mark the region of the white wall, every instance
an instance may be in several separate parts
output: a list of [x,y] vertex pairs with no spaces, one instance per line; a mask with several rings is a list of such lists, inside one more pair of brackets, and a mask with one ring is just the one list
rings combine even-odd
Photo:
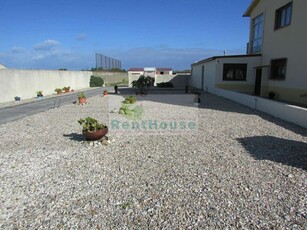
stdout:
[[62,88],[65,86],[69,86],[75,90],[84,88],[89,87],[90,76],[93,74],[89,71],[69,71],[47,70],[24,70],[4,69],[0,69],[0,102],[4,102],[13,101],[15,96],[20,96],[22,100],[25,99],[36,97],[36,91],[42,90],[44,95],[50,95],[54,93],[55,88]]
[[[255,83],[255,71],[256,73],[255,67],[260,66],[261,64],[261,56],[255,56],[257,57],[251,56],[242,57],[234,58],[227,58],[227,56],[224,57],[216,60],[217,65],[216,80],[216,84],[225,84],[229,85],[233,84],[254,85]],[[224,81],[223,78],[223,66],[225,63],[238,64],[247,64],[247,74],[246,81]]]
[[307,109],[305,108],[295,106],[263,98],[257,97],[226,90],[215,88],[215,94],[234,101],[254,109],[264,112],[273,116],[293,123],[303,127],[307,128]]
[[[192,73],[189,81],[189,85],[200,89],[202,88],[201,84],[202,78],[202,68],[204,65],[204,82],[203,89],[208,92],[213,92],[216,87],[230,87],[234,86],[234,90],[240,91],[240,85],[243,91],[252,92],[255,81],[255,67],[260,66],[261,64],[261,56],[242,56],[238,57],[224,56],[221,57],[214,58],[211,60],[198,63],[192,65]],[[223,81],[223,65],[226,63],[247,64],[247,73],[246,81]]]
[[191,75],[189,79],[189,85],[193,87],[198,88],[200,89],[201,87],[202,68],[203,63],[198,65],[192,65]]

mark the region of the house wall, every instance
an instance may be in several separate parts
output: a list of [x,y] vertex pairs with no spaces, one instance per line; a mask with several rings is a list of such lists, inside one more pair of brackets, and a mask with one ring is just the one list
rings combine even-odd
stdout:
[[201,88],[201,80],[202,68],[203,64],[198,64],[200,65],[192,65],[191,70],[191,75],[188,82],[189,86],[197,88]]
[[[202,66],[204,66],[204,82],[203,89],[208,92],[214,93],[215,87],[225,89],[252,93],[254,92],[255,76],[255,67],[259,66],[261,62],[261,56],[249,57],[248,56],[242,57],[230,57],[224,56],[226,57],[214,59],[210,61],[196,65],[192,65],[192,73],[189,81],[189,85],[201,89],[202,75]],[[247,64],[247,73],[246,81],[223,81],[223,65],[227,63],[238,63]]]
[[90,76],[92,75],[92,71],[69,71],[47,70],[24,70],[4,69],[0,69],[0,93],[0,102],[6,102],[13,101],[15,96],[19,96],[23,99],[26,99],[36,97],[36,91],[42,90],[44,95],[49,95],[53,94],[56,88],[62,88],[65,86],[69,86],[75,90],[89,87]]
[[[252,19],[263,12],[264,14],[264,28],[262,54],[262,66],[270,65],[272,59],[287,58],[286,80],[270,80],[270,68],[264,69],[262,76],[262,83],[261,96],[267,96],[269,91],[275,91],[277,99],[307,105],[307,97],[301,97],[301,95],[307,92],[307,82],[306,59],[307,48],[306,44],[307,38],[307,32],[306,28],[307,16],[306,12],[307,8],[307,1],[298,0],[293,2],[292,9],[292,15],[291,24],[286,27],[274,30],[275,16],[275,11],[290,2],[290,0],[268,0],[264,1],[260,1],[251,14],[250,19],[250,23],[252,23]],[[252,34],[252,29],[250,29],[250,41]]]
[[[230,58],[224,57],[226,58],[221,58],[216,61],[217,65],[217,69],[215,82],[215,86],[218,88],[244,92],[250,93],[254,93],[255,81],[255,74],[256,72],[255,67],[259,66],[261,62],[261,58],[260,56],[254,57],[246,57]],[[232,64],[230,63],[237,64],[247,64],[246,81],[227,81],[223,80],[223,65],[226,64]]]

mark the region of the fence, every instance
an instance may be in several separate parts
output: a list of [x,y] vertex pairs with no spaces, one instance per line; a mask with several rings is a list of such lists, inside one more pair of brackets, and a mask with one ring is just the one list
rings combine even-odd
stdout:
[[121,69],[121,62],[120,60],[105,56],[105,55],[100,54],[96,54],[96,69],[102,69],[106,70],[115,69]]

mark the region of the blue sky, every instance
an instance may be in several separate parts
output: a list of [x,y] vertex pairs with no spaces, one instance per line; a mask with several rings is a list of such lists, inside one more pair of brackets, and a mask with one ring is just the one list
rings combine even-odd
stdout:
[[0,0],[0,62],[10,68],[45,69],[54,69],[65,68],[73,70],[88,69],[95,66],[95,53],[100,53],[121,60],[123,68],[152,66],[159,67],[171,67],[177,70],[189,69],[193,62],[215,55],[223,55],[223,51],[227,49],[227,54],[241,54],[245,52],[249,28],[249,19],[241,17],[252,0]]

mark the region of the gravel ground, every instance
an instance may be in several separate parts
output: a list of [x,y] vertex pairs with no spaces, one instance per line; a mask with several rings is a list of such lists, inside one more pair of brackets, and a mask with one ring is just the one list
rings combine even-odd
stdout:
[[[292,229],[307,229],[307,130],[213,95],[206,94],[199,109],[194,106],[192,96],[180,95],[151,95],[138,98],[138,104],[144,108],[143,120],[157,121],[158,124],[179,121],[186,124],[191,121],[197,124],[191,128],[182,128],[178,122],[177,129],[170,130],[165,127],[132,129],[131,125],[125,129],[111,126],[113,121],[124,122],[122,115],[109,112],[119,108],[122,96],[110,95],[106,97],[99,96],[88,99],[89,104],[83,106],[71,104],[0,126],[0,200],[1,204],[0,229],[56,229],[78,228],[83,229],[193,229],[201,228]],[[105,146],[92,146],[84,144],[78,119],[86,116],[92,116],[109,125],[109,137],[115,138],[115,142]]]

